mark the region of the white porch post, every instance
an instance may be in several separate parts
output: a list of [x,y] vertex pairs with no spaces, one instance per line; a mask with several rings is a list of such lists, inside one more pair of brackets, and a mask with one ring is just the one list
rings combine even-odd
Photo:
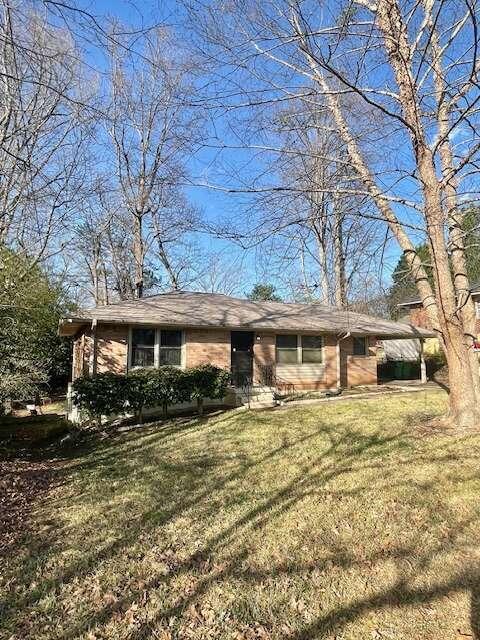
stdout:
[[422,384],[426,384],[427,382],[427,376],[425,359],[424,354],[424,340],[420,338],[420,379]]
[[337,377],[337,381],[336,385],[337,391],[340,391],[341,387],[341,354],[340,337],[337,337],[336,348],[336,359]]
[[93,319],[91,327],[92,339],[92,349],[90,354],[89,369],[89,375],[92,376],[96,374],[97,370],[97,319]]

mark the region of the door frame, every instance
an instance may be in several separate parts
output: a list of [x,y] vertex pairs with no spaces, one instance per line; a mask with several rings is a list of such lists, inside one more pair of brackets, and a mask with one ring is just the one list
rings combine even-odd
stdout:
[[[232,384],[237,387],[251,385],[253,381],[254,345],[255,341],[255,332],[251,331],[231,331],[231,368]],[[241,367],[239,370],[236,366],[235,355],[237,353],[248,354],[248,368],[242,369]],[[235,337],[239,339],[241,334],[243,339],[244,340],[235,340]]]

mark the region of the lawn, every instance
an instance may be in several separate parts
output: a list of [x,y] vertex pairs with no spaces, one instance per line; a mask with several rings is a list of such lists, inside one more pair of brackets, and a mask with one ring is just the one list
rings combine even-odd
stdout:
[[37,499],[20,538],[2,562],[0,589],[0,637],[17,640],[72,639],[229,639],[327,638],[331,640],[424,640],[480,638],[480,500],[479,435],[454,436],[426,423],[428,418],[445,410],[444,392],[430,391],[370,399],[292,407],[260,412],[229,412],[202,420],[179,420],[136,429],[98,441],[57,465],[58,484]]

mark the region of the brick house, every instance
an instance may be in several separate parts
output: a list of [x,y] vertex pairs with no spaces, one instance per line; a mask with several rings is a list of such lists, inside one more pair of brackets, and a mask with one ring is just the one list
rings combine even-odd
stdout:
[[[416,295],[398,304],[397,306],[403,319],[416,326],[428,329],[432,329],[427,316],[426,311],[422,304],[421,300]],[[476,309],[476,326],[477,336],[480,336],[480,283],[472,286],[470,290]]]
[[[431,326],[425,309],[422,304],[421,300],[417,296],[413,296],[396,305],[399,309],[400,321],[408,323],[425,329],[430,330]],[[471,292],[476,311],[476,329],[477,339],[480,340],[480,284],[471,286]],[[437,354],[441,351],[440,340],[436,337],[425,339],[424,346],[424,350],[425,354]]]
[[74,337],[72,378],[108,371],[124,373],[133,368],[168,364],[186,368],[209,362],[232,372],[232,386],[267,386],[272,389],[290,386],[297,390],[330,389],[377,384],[377,365],[376,350],[377,340],[423,338],[433,335],[429,330],[317,304],[294,304],[265,301],[255,302],[217,294],[186,292],[173,292],[80,311],[61,320],[59,330],[61,335]]

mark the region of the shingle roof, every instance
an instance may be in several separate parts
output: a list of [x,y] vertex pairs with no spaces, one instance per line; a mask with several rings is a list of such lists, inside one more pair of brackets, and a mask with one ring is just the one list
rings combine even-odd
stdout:
[[190,327],[221,327],[233,329],[289,331],[298,331],[341,334],[347,332],[358,335],[371,335],[396,338],[427,337],[435,335],[431,332],[411,325],[400,323],[313,303],[309,304],[285,303],[266,301],[251,301],[218,294],[191,292],[186,291],[161,294],[84,310],[60,321],[60,333],[64,335],[72,335],[82,326],[94,320],[99,322]]

